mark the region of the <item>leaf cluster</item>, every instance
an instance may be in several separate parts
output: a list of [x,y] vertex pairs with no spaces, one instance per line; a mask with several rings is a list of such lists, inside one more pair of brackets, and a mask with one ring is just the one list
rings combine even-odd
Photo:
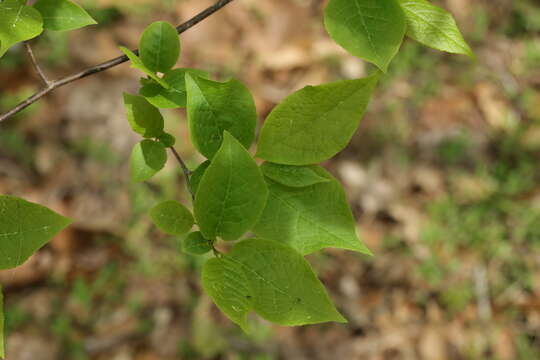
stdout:
[[[329,247],[351,250],[370,255],[370,250],[358,239],[355,223],[343,189],[339,182],[318,164],[331,158],[345,148],[358,127],[382,72],[386,72],[406,36],[425,45],[442,51],[473,56],[450,13],[426,0],[330,0],[324,14],[325,27],[332,38],[350,53],[374,64],[379,69],[365,78],[339,81],[316,86],[308,86],[293,93],[274,108],[264,121],[254,155],[250,152],[255,143],[258,119],[254,100],[246,86],[234,78],[224,82],[215,81],[205,70],[175,67],[182,51],[177,29],[167,22],[159,21],[148,26],[140,38],[139,50],[134,52],[122,47],[132,66],[143,74],[139,94],[123,94],[127,118],[132,129],[143,138],[131,150],[131,179],[136,182],[149,180],[163,168],[167,161],[167,148],[173,148],[177,139],[166,131],[160,108],[186,108],[191,141],[196,149],[207,159],[191,172],[180,159],[193,200],[192,208],[173,200],[159,203],[150,210],[151,221],[163,232],[183,238],[183,251],[195,255],[215,254],[205,262],[202,272],[202,286],[218,307],[245,331],[249,330],[248,313],[254,312],[263,318],[280,325],[300,325],[345,320],[335,307],[304,256]],[[42,206],[9,196],[0,196],[0,269],[18,266],[68,224],[69,220]],[[2,0],[0,4],[0,57],[15,43],[34,38],[45,30],[68,31],[96,23],[85,10],[70,0],[39,0],[31,7],[23,0]],[[227,254],[218,251],[219,241],[234,242]],[[3,353],[1,297],[0,292],[0,357]]]

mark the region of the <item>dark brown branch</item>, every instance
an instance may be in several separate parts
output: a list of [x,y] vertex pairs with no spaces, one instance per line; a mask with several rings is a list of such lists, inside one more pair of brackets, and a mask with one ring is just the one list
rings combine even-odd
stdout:
[[[34,94],[4,114],[0,115],[0,122],[1,122],[21,111],[57,88],[86,77],[109,69],[125,62],[129,60],[127,56],[123,55],[103,63],[55,81],[50,81],[47,87]],[[178,33],[181,34],[219,10],[234,0],[219,0],[213,5],[209,7],[176,28]],[[134,54],[138,54],[138,50],[134,50]]]
[[173,154],[179,163],[184,175],[186,183],[187,188],[191,195],[194,201],[195,195],[192,190],[191,185],[191,179],[190,181],[191,172],[179,154],[174,147],[170,147],[171,150]]
[[25,41],[24,44],[32,64],[37,73],[44,84],[44,85],[48,87],[49,85],[49,81],[39,65],[39,64],[36,59],[32,49],[30,45],[29,41]]

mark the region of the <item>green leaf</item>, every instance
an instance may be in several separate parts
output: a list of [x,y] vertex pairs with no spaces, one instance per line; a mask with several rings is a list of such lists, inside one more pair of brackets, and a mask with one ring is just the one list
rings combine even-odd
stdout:
[[182,244],[183,251],[190,254],[197,255],[202,255],[207,253],[212,250],[212,241],[205,238],[202,233],[197,231],[198,232],[193,232],[189,234],[184,240]]
[[0,57],[4,55],[7,50],[13,45],[19,42],[31,39],[42,33],[43,29],[43,21],[39,12],[35,9],[26,5],[26,0],[5,0],[0,3]]
[[190,211],[182,204],[176,201],[170,200],[161,203],[153,207],[150,211],[150,215],[154,224],[162,231],[168,234],[175,235],[184,235],[194,226],[194,219]]
[[43,25],[45,29],[57,31],[66,31],[80,28],[97,23],[84,9],[75,3],[69,0],[38,0],[33,6],[41,13],[43,20]]
[[205,264],[202,275],[203,287],[220,309],[234,322],[247,331],[247,314],[252,310],[265,319],[279,325],[294,326],[334,321],[339,322],[346,322],[333,305],[324,287],[315,275],[308,262],[299,254],[289,247],[274,241],[258,239],[250,239],[241,242],[234,246],[230,253],[220,258],[212,259]]
[[264,162],[261,166],[261,170],[264,175],[274,181],[280,184],[291,187],[304,187],[323,182],[328,182],[328,179],[317,174],[314,166],[296,166],[277,164],[268,162]]
[[176,142],[176,138],[172,135],[168,133],[164,133],[158,137],[158,140],[166,147],[172,147],[174,146]]
[[308,86],[287,97],[282,103],[275,107],[267,118],[261,131],[257,152],[257,156],[265,160],[276,163],[292,165],[307,165],[321,162],[335,155],[347,145],[358,126],[380,75],[376,74],[363,79],[340,81],[317,86]]
[[155,106],[161,108],[186,108],[187,94],[185,80],[185,74],[187,73],[207,78],[209,73],[196,69],[174,69],[165,73],[162,79],[169,87],[167,89],[152,81],[145,81],[140,90],[140,94],[144,96],[147,100]]
[[348,204],[345,194],[340,183],[321,167],[315,167],[311,168],[320,176],[326,178],[329,182],[319,183],[308,187],[296,188],[284,186],[268,179],[269,196],[265,209],[258,222],[253,229],[254,233],[261,238],[283,242],[291,246],[304,255],[309,254],[328,247],[347,249],[367,254],[372,254],[359,240],[356,233],[356,225]]
[[224,129],[232,134],[245,148],[249,148],[254,139],[257,116],[254,101],[249,91],[243,84],[235,79],[225,83],[216,82],[187,74],[186,78],[187,98],[187,109],[190,132],[193,145],[207,158],[211,159],[220,147]]
[[22,199],[10,196],[0,196],[0,270],[11,268],[18,266],[25,262],[29,257],[43,246],[60,231],[69,225],[73,221],[60,215],[41,205],[29,202]]
[[249,153],[232,135],[225,131],[222,145],[204,174],[199,184],[194,206],[195,217],[202,233],[205,237],[210,239],[219,236],[225,240],[236,240],[249,230],[257,221],[266,203],[268,191],[261,172],[259,168]]
[[163,21],[159,21],[153,23],[146,28],[141,37],[139,46],[140,50],[140,57],[144,65],[153,72],[158,72],[165,73],[173,67],[177,61],[180,53],[180,41],[176,29],[169,23]]
[[407,22],[407,35],[413,39],[429,47],[450,53],[463,54],[473,56],[473,52],[467,44],[462,35],[452,15],[445,10],[436,6],[425,0],[400,0],[401,7],[403,8]]
[[247,315],[252,309],[252,303],[251,298],[253,297],[246,274],[241,264],[231,257],[227,255],[220,258],[213,258],[209,260],[204,264],[201,276],[201,280],[203,288],[222,312],[232,321],[237,324],[247,333],[248,331]]
[[5,357],[4,338],[4,322],[3,301],[3,297],[2,288],[0,285],[0,358],[4,358]]
[[190,179],[191,191],[194,195],[195,194],[197,193],[198,187],[203,176],[206,171],[206,169],[210,166],[211,162],[207,159],[206,161],[200,164],[192,173]]
[[167,160],[166,149],[162,143],[151,140],[143,140],[143,141],[135,145],[131,154],[131,179],[135,182],[140,182],[148,180],[163,168]]
[[396,0],[330,0],[324,15],[325,26],[332,39],[352,54],[374,64],[386,73],[389,64],[400,48],[406,29],[405,15]]
[[120,47],[120,50],[128,57],[131,62],[131,66],[132,68],[140,70],[166,89],[170,88],[168,84],[156,75],[156,74],[146,67],[138,56],[130,50],[124,47]]
[[164,124],[164,120],[159,110],[148,102],[144,97],[132,95],[124,93],[124,101],[127,113],[128,120],[133,130],[144,137],[149,138],[158,137],[163,134]]

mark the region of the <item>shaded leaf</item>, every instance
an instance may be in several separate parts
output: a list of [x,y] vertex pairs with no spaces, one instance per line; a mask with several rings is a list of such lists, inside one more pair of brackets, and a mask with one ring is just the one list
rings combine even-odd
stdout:
[[134,131],[147,138],[158,137],[163,134],[164,122],[163,118],[159,110],[149,103],[144,97],[132,95],[124,93],[124,101],[126,109],[128,121]]
[[168,133],[164,133],[158,137],[158,140],[166,147],[172,147],[174,146],[176,142],[176,138],[172,135]]
[[33,6],[40,12],[43,19],[43,25],[45,29],[57,31],[64,31],[77,29],[88,25],[97,24],[97,22],[81,7],[75,3],[69,0],[38,0]]
[[405,15],[396,0],[330,0],[324,15],[325,26],[332,39],[352,54],[376,65],[385,73],[389,64],[400,48],[406,29]]
[[15,267],[24,263],[29,257],[43,246],[59,232],[70,224],[71,220],[62,216],[43,206],[10,196],[0,196],[0,269],[6,269]]
[[197,255],[202,255],[207,253],[212,250],[211,240],[205,239],[201,232],[197,231],[198,232],[193,232],[189,234],[184,240],[182,244],[183,251],[190,254]]
[[293,165],[305,165],[314,164],[329,159],[340,151],[347,145],[358,126],[380,75],[376,74],[363,79],[340,81],[317,86],[308,86],[287,97],[284,101],[274,108],[267,118],[261,131],[257,152],[257,156],[265,160],[275,163]]
[[184,235],[191,229],[194,224],[194,219],[190,211],[182,204],[176,201],[171,200],[165,201],[153,207],[150,211],[150,215],[154,224],[162,231],[168,234],[175,235]]
[[258,237],[282,242],[294,248],[304,255],[329,247],[347,249],[367,254],[372,254],[359,240],[356,233],[356,225],[343,190],[341,184],[322,168],[313,166],[313,168],[319,176],[326,178],[329,182],[319,183],[308,187],[296,188],[284,186],[268,179],[269,197],[264,211],[253,230]]
[[200,164],[192,173],[190,178],[191,192],[196,195],[198,188],[199,184],[206,170],[210,165],[211,161],[207,160],[206,161]]
[[264,207],[268,193],[267,188],[259,168],[249,153],[232,135],[225,131],[222,145],[201,179],[196,195],[194,207],[195,217],[202,233],[207,238],[221,237],[225,240],[235,240],[247,232],[257,221]]
[[167,160],[166,149],[164,145],[158,142],[151,140],[143,140],[143,141],[135,145],[131,154],[131,179],[135,182],[140,182],[148,180],[163,168]]
[[236,80],[231,80],[225,83],[216,82],[187,74],[186,78],[187,100],[187,111],[191,138],[194,145],[204,156],[211,159],[220,147],[223,137],[223,131],[227,131],[237,139],[245,148],[249,148],[254,139],[257,116],[254,101],[249,91],[243,84]]

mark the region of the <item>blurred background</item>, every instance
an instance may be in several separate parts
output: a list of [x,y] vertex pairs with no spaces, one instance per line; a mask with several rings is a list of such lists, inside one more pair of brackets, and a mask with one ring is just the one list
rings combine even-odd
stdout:
[[[137,93],[139,73],[126,64],[59,89],[22,113],[0,125],[0,193],[17,195],[52,208],[78,221],[20,268],[0,272],[0,283],[6,290],[7,360],[99,359],[116,360],[201,359],[324,359],[540,359],[540,9],[537,0],[448,0],[435,2],[453,13],[478,60],[433,51],[407,40],[379,86],[367,114],[348,148],[324,165],[344,183],[362,237],[376,255],[369,257],[341,250],[330,250],[308,257],[349,323],[287,328],[256,320],[255,332],[247,336],[220,313],[202,291],[198,276],[204,260],[180,252],[180,239],[164,235],[151,225],[147,210],[160,200],[175,199],[189,203],[180,170],[172,158],[163,172],[146,184],[130,184],[128,159],[131,147],[139,138],[128,127],[122,103],[122,92]],[[183,48],[179,66],[209,70],[216,80],[236,76],[253,91],[261,121],[282,98],[305,85],[365,76],[372,68],[347,54],[329,39],[322,25],[323,0],[238,0],[181,36]],[[49,78],[57,78],[119,55],[118,45],[136,47],[143,28],[157,19],[179,24],[214,2],[209,0],[79,0],[98,21],[100,25],[64,34],[49,32],[31,43]],[[0,62],[0,113],[41,87],[22,47],[12,49]],[[167,130],[177,136],[177,149],[192,168],[203,160],[189,143],[184,110],[164,111]]]

